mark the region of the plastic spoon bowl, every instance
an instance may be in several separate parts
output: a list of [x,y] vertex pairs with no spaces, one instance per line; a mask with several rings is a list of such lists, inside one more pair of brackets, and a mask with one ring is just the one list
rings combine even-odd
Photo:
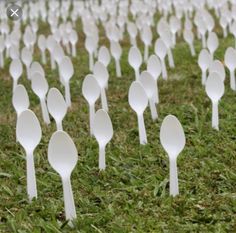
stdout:
[[57,130],[63,130],[62,123],[63,120],[67,112],[67,105],[65,101],[63,96],[58,89],[54,88],[51,88],[48,93],[47,98],[47,102],[48,110],[49,112],[56,122],[57,128]]

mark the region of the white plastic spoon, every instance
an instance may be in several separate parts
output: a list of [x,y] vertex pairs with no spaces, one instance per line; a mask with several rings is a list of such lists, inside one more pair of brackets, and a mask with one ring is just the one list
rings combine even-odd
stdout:
[[93,134],[93,127],[92,125],[94,120],[95,110],[95,103],[99,97],[101,92],[101,90],[99,85],[97,81],[93,75],[87,75],[83,81],[82,90],[83,95],[89,104],[89,111],[90,127],[90,131],[91,137]]
[[26,67],[27,74],[27,78],[28,80],[30,79],[29,76],[29,72],[30,66],[32,62],[32,55],[30,50],[26,47],[25,46],[22,50],[21,54],[21,58]]
[[136,47],[131,47],[129,51],[128,59],[129,63],[134,70],[135,72],[135,78],[137,82],[139,79],[139,70],[142,63],[142,56],[140,50]]
[[235,91],[236,89],[235,77],[236,61],[236,50],[231,47],[229,47],[226,51],[224,59],[225,61],[226,66],[227,66],[230,71],[230,85],[231,89]]
[[20,60],[18,59],[16,59],[12,61],[9,68],[9,71],[13,79],[13,93],[18,83],[18,80],[22,74],[23,70],[22,64]]
[[121,53],[122,55],[122,49],[119,43],[120,42],[111,41],[111,48],[110,48],[112,56],[114,57],[116,66],[116,75],[117,77],[121,77],[122,75],[120,63]]
[[167,76],[167,71],[165,62],[165,58],[167,53],[167,49],[165,44],[162,39],[158,38],[155,44],[155,51],[156,55],[160,58],[161,62],[162,70],[162,75],[163,79],[167,80],[168,74]]
[[33,154],[36,147],[39,143],[41,140],[42,134],[40,124],[35,114],[30,110],[26,110],[22,112],[18,118],[17,122],[16,131],[17,138],[20,143],[25,150],[26,154],[27,170],[27,191],[30,202],[34,197],[37,198],[37,194],[36,179],[35,175],[34,156]]
[[56,131],[52,136],[49,142],[48,149],[48,159],[50,164],[55,171],[61,176],[63,187],[63,191],[65,210],[66,219],[70,221],[76,219],[76,212],[73,195],[71,184],[71,174],[77,163],[78,159],[78,153],[75,145],[73,141],[67,133],[63,131]]
[[96,62],[94,66],[94,70],[93,72],[96,79],[101,89],[101,94],[102,108],[106,111],[108,112],[108,106],[106,94],[105,87],[106,87],[108,82],[109,76],[108,72],[105,66],[100,62]]
[[152,75],[154,79],[156,84],[155,86],[155,90],[154,99],[155,103],[159,103],[159,99],[158,84],[158,80],[162,71],[161,64],[161,63],[159,59],[156,55],[151,55],[148,60],[147,63],[147,71]]
[[158,117],[157,110],[155,104],[154,97],[156,90],[155,85],[156,87],[156,83],[152,75],[147,71],[143,71],[140,76],[140,81],[142,84],[148,97],[150,109],[151,110],[152,120],[155,121]]
[[128,98],[129,104],[133,110],[137,113],[138,120],[139,134],[140,144],[147,144],[147,139],[145,126],[144,121],[143,114],[148,104],[148,98],[144,88],[140,82],[136,81],[132,83],[129,89],[129,94]]
[[93,125],[93,129],[94,135],[99,145],[99,169],[101,170],[105,170],[106,166],[105,157],[105,149],[108,142],[112,139],[113,133],[113,128],[111,120],[107,112],[102,109],[101,109],[97,111],[95,115]]
[[160,141],[164,149],[167,153],[169,157],[170,169],[170,195],[175,196],[179,194],[178,180],[177,163],[177,158],[180,153],[184,148],[186,141],[184,131],[181,124],[178,119],[174,116],[172,115],[168,115],[163,121],[161,126],[160,133]]
[[41,106],[42,114],[44,122],[48,125],[49,123],[50,125],[50,119],[46,103],[46,95],[48,91],[48,83],[46,79],[41,73],[37,72],[35,72],[31,77],[31,85],[32,89],[37,96],[39,97]]
[[210,54],[206,49],[202,49],[199,55],[198,59],[198,63],[202,71],[202,85],[205,85],[207,75],[207,71],[212,61],[211,55]]
[[219,122],[218,105],[219,101],[223,95],[224,93],[224,84],[221,78],[218,73],[214,72],[212,73],[211,73],[207,79],[206,84],[206,92],[209,98],[211,99],[212,103],[212,127],[217,130],[219,130]]
[[60,64],[60,73],[62,77],[64,86],[65,86],[65,96],[66,102],[69,108],[71,106],[71,102],[70,85],[70,80],[74,73],[74,68],[71,59],[69,57],[65,56],[62,60]]

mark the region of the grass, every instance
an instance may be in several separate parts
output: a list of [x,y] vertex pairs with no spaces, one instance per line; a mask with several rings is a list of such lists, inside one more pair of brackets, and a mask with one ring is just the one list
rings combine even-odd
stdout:
[[[188,46],[180,40],[174,51],[174,55],[176,66],[175,70],[168,70],[170,78],[167,82],[160,80],[159,85],[160,98],[161,102],[158,106],[159,118],[157,122],[152,122],[149,109],[145,113],[145,120],[148,139],[149,144],[140,147],[139,142],[136,116],[128,104],[128,90],[131,83],[134,79],[134,72],[127,64],[127,54],[130,47],[126,40],[123,44],[123,56],[121,62],[123,76],[119,80],[115,75],[115,66],[113,61],[109,67],[110,77],[108,95],[110,114],[113,124],[115,134],[107,149],[107,168],[105,172],[98,172],[98,146],[94,138],[89,137],[88,114],[88,106],[81,93],[82,80],[89,73],[88,66],[88,56],[83,46],[83,38],[81,34],[78,49],[78,57],[73,60],[75,67],[75,74],[71,83],[73,106],[63,122],[65,131],[69,133],[75,142],[79,153],[79,160],[77,166],[72,175],[72,183],[78,218],[75,222],[75,228],[71,229],[65,220],[63,208],[62,184],[59,177],[52,169],[47,160],[47,147],[50,137],[55,130],[54,121],[48,128],[43,124],[38,99],[32,92],[30,85],[24,74],[20,81],[27,87],[31,102],[30,108],[35,111],[42,124],[43,134],[42,140],[35,152],[35,160],[38,194],[38,199],[29,204],[27,199],[26,188],[26,172],[25,155],[21,146],[15,142],[15,132],[16,116],[11,103],[12,82],[8,72],[9,60],[5,69],[1,70],[0,87],[0,200],[0,232],[31,232],[35,233],[42,232],[159,232],[236,232],[236,142],[236,113],[235,93],[229,89],[229,76],[227,72],[226,92],[219,105],[220,117],[220,132],[211,129],[211,104],[201,84],[201,73],[197,63],[197,57],[192,59]],[[173,114],[178,117],[184,128],[187,140],[186,147],[178,158],[180,195],[174,198],[169,196],[169,183],[168,176],[169,168],[168,159],[160,144],[159,138],[160,124],[167,114]],[[45,66],[46,74],[50,87],[57,87],[63,91],[59,84],[58,73]],[[220,41],[220,47],[216,54],[216,58],[222,60],[226,47],[235,45],[232,37]],[[196,46],[198,54],[200,49],[200,45],[197,41]],[[35,60],[39,60],[39,55],[37,50]],[[101,44],[108,43],[104,38]],[[142,43],[138,46],[143,49]]]

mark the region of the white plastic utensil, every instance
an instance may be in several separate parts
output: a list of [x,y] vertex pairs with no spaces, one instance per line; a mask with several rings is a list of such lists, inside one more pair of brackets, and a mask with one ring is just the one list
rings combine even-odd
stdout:
[[35,114],[30,110],[24,110],[19,116],[17,121],[16,132],[17,138],[20,143],[25,150],[26,154],[27,170],[27,191],[30,202],[34,197],[37,198],[37,194],[36,179],[35,175],[34,156],[33,154],[36,147],[39,143],[41,140],[42,134],[40,124]]
[[142,56],[140,51],[136,46],[135,48],[134,46],[130,48],[128,58],[129,63],[134,70],[135,72],[135,78],[137,82],[139,79],[139,70],[142,63]]
[[167,76],[167,71],[165,62],[165,58],[167,53],[167,49],[165,44],[162,39],[161,40],[160,38],[156,40],[155,47],[155,54],[159,57],[161,61],[162,71],[162,75],[163,79],[167,80],[168,74]]
[[47,60],[46,61],[46,56],[45,52],[47,44],[45,43],[47,43],[46,39],[44,35],[40,35],[38,38],[38,46],[41,52],[41,60],[43,64],[46,64]]
[[[20,84],[21,85],[17,85],[13,93],[12,102],[12,103],[17,115],[17,119],[18,119],[19,115],[24,111],[28,109],[30,104],[29,99],[29,97],[25,87],[24,86]],[[17,137],[16,136],[16,141],[18,141]],[[17,122],[17,120],[15,121]]]
[[149,55],[149,46],[151,45],[153,36],[152,33],[152,31],[150,27],[151,26],[145,25],[142,30],[141,32],[141,36],[142,40],[144,43],[144,61],[147,62]]
[[184,38],[184,40],[188,43],[191,53],[192,56],[194,57],[196,54],[194,46],[194,35],[192,31],[190,30],[185,29],[183,34]]
[[94,71],[93,69],[94,76],[96,79],[101,89],[101,94],[102,108],[106,111],[108,112],[108,106],[106,94],[105,87],[106,87],[108,82],[109,76],[107,69],[101,62],[97,61],[94,66]]
[[48,87],[48,83],[46,79],[41,73],[37,72],[35,72],[31,77],[31,85],[32,89],[37,96],[39,97],[41,106],[42,114],[44,122],[48,125],[49,123],[50,125],[50,119],[46,103],[46,95],[48,91],[49,85]]
[[120,58],[122,53],[122,49],[119,43],[120,42],[111,41],[111,48],[110,48],[112,56],[114,57],[116,66],[116,73],[117,77],[121,77],[122,76],[120,62]]
[[78,153],[75,145],[73,141],[67,133],[63,131],[56,131],[52,136],[49,142],[48,149],[48,158],[49,162],[52,167],[60,176],[62,180],[65,211],[66,219],[70,221],[76,219],[76,212],[71,184],[71,174],[77,163],[78,159]]
[[219,130],[219,122],[218,105],[219,101],[223,95],[224,93],[224,83],[218,73],[214,72],[212,74],[211,72],[208,78],[207,77],[206,86],[206,92],[209,98],[211,99],[212,103],[212,127],[217,130]]
[[142,84],[144,88],[148,98],[149,102],[150,110],[151,110],[152,120],[155,121],[158,117],[157,110],[155,104],[154,98],[156,90],[155,85],[156,87],[156,83],[152,75],[147,71],[143,71],[140,76],[140,81]]
[[235,91],[236,89],[235,77],[236,61],[236,50],[234,48],[230,47],[226,50],[226,51],[224,59],[225,61],[225,63],[228,68],[230,72],[230,85],[231,89]]
[[10,74],[13,79],[13,93],[18,83],[18,80],[22,74],[23,70],[22,64],[20,60],[18,59],[16,59],[12,61],[10,65],[9,70]]
[[69,39],[72,46],[72,56],[75,57],[76,57],[77,52],[76,49],[76,45],[78,41],[78,35],[76,31],[74,30],[72,30],[69,36]]
[[54,88],[51,88],[48,93],[47,98],[47,102],[48,110],[50,114],[54,119],[56,123],[58,132],[59,130],[63,131],[63,129],[62,122],[67,112],[67,105],[63,96],[58,89]]
[[74,73],[74,68],[71,59],[69,57],[65,56],[62,60],[60,64],[60,73],[62,77],[64,86],[65,86],[65,97],[68,108],[69,107],[71,106],[71,102],[70,85],[70,80]]
[[85,47],[89,54],[89,69],[92,73],[93,70],[94,62],[94,53],[96,49],[96,45],[95,41],[93,37],[86,37],[85,43]]
[[147,63],[147,71],[152,75],[154,79],[156,84],[155,86],[155,90],[154,99],[155,103],[159,103],[159,99],[158,86],[158,80],[162,71],[161,64],[160,60],[159,59],[156,55],[151,55],[148,60]]
[[133,110],[137,113],[138,120],[139,134],[140,144],[147,144],[147,139],[145,126],[144,121],[143,114],[148,104],[148,98],[144,88],[140,82],[136,81],[134,81],[131,85],[129,89],[129,94],[128,98],[129,104]]
[[93,75],[87,75],[83,81],[82,90],[83,95],[89,104],[89,111],[90,127],[90,131],[91,137],[93,134],[93,127],[92,125],[94,120],[95,112],[95,103],[99,97],[100,96],[101,90],[99,85],[97,81]]
[[21,54],[21,58],[26,67],[27,74],[27,78],[28,80],[30,79],[29,76],[29,72],[30,66],[32,62],[32,55],[30,50],[26,47],[25,46],[22,50]]
[[184,149],[186,141],[184,131],[181,124],[178,119],[174,116],[172,115],[168,115],[163,121],[161,126],[160,133],[160,141],[164,149],[167,153],[169,157],[170,169],[170,195],[175,196],[179,194],[178,180],[177,163],[177,158],[181,151]]
[[93,125],[93,129],[94,135],[99,145],[99,169],[101,170],[105,170],[106,166],[105,157],[105,149],[108,142],[112,139],[113,133],[113,128],[111,120],[107,112],[102,109],[99,109],[95,114]]
[[198,63],[202,71],[202,85],[205,85],[207,75],[207,71],[212,61],[211,55],[210,54],[206,49],[202,49],[199,55],[198,59]]

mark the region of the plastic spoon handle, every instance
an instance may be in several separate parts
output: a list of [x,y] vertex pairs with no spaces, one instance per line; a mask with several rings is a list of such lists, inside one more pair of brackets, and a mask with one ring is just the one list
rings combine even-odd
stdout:
[[156,80],[155,90],[154,95],[153,99],[154,97],[154,101],[157,105],[159,102],[159,97],[158,84]]
[[158,117],[158,116],[156,108],[155,103],[153,99],[153,97],[149,99],[149,103],[151,112],[152,120],[155,121]]
[[104,110],[108,112],[108,105],[106,95],[105,88],[101,88],[101,95],[102,107]]
[[76,218],[76,213],[74,201],[72,190],[71,184],[70,177],[66,177],[62,178],[63,187],[64,201],[65,209],[66,219],[68,220],[72,220]]
[[30,74],[30,66],[28,66],[26,67],[27,79],[30,80],[31,79]]
[[120,62],[118,58],[116,61],[115,59],[116,67],[116,73],[117,77],[121,77],[121,71]]
[[176,33],[172,33],[172,40],[174,45],[176,45]]
[[93,71],[94,63],[93,54],[91,53],[89,53],[89,68],[91,72]]
[[76,57],[76,44],[73,44],[72,47],[72,56],[75,57]]
[[140,144],[143,144],[141,145],[147,144],[147,139],[145,126],[144,121],[143,114],[139,114],[141,115],[138,115],[138,122],[139,132]]
[[140,73],[139,75],[139,69],[136,69],[135,72],[135,77],[136,81],[139,81],[139,77]]
[[202,85],[205,85],[206,81],[206,71],[202,71]]
[[216,129],[217,130],[219,130],[219,122],[218,107],[218,102],[213,102],[212,105],[212,127]]
[[162,74],[164,80],[167,80],[167,74],[166,65],[164,60],[165,59],[161,60]]
[[232,90],[236,90],[235,78],[235,74],[233,69],[231,72],[230,70],[230,86]]
[[19,80],[15,79],[13,81],[13,94],[15,89],[17,87],[18,81]]
[[92,137],[93,133],[93,124],[95,113],[95,109],[94,104],[95,103],[89,105],[90,122],[90,134]]
[[206,39],[205,34],[203,34],[201,35],[202,39],[202,47],[204,48],[208,47],[206,45]]
[[53,71],[56,67],[55,61],[52,54],[50,54],[51,56],[50,55],[51,63],[51,68]]
[[193,57],[196,56],[195,48],[194,47],[192,42],[189,46],[190,46],[191,54]]
[[0,55],[0,67],[3,68],[4,66],[4,61],[3,52],[1,52]]
[[172,52],[170,48],[169,48],[167,52],[168,54],[168,56],[169,66],[172,68],[176,67],[175,66]]
[[40,101],[42,112],[43,117],[44,121],[47,125],[50,124],[50,119],[47,107],[45,100],[45,98],[41,98],[43,99],[40,99]]
[[71,107],[71,97],[70,90],[70,86],[69,82],[66,82],[65,85],[65,96],[66,102],[68,107]]
[[46,57],[45,50],[43,50],[42,53],[42,63],[45,64],[46,64],[47,60],[46,62]]
[[144,51],[144,61],[147,62],[149,54],[149,48],[148,44],[145,44]]
[[34,197],[37,198],[37,192],[36,181],[35,172],[34,159],[33,152],[27,152],[26,158],[27,172],[27,191],[30,202]]
[[56,122],[57,127],[57,131],[60,131],[58,130],[63,131],[63,129],[62,122],[60,121],[58,122]]
[[179,194],[178,181],[177,167],[177,163],[176,158],[169,160],[170,164],[170,195],[175,196]]
[[105,157],[105,146],[101,145],[99,145],[99,169],[101,170],[105,170],[106,166]]

